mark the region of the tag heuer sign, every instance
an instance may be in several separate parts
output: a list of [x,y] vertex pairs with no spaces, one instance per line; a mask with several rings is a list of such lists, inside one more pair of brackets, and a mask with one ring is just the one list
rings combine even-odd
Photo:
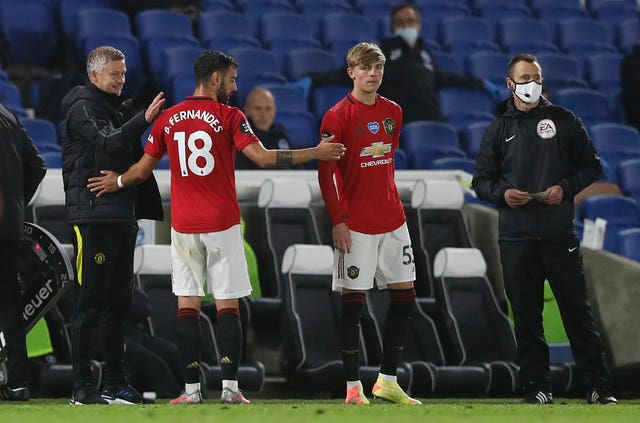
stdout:
[[18,281],[25,305],[22,313],[27,333],[43,315],[47,312],[72,284],[70,283],[74,278],[73,269],[65,252],[55,237],[41,227],[27,222],[24,226],[24,238],[21,242],[18,264]]

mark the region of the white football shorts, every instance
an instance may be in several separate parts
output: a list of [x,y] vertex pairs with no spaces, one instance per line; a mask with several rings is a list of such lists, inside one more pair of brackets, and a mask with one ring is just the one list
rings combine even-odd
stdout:
[[333,290],[340,292],[344,288],[355,290],[367,290],[372,288],[375,280],[379,289],[386,289],[388,284],[415,281],[415,266],[410,237],[406,223],[391,232],[373,235],[361,233],[350,230],[352,244],[350,253],[344,254],[334,249]]
[[205,296],[204,286],[206,282],[208,292],[218,300],[240,298],[249,295],[252,291],[249,278],[240,225],[235,225],[221,232],[192,234],[180,233],[171,228],[172,286],[173,293],[177,296]]

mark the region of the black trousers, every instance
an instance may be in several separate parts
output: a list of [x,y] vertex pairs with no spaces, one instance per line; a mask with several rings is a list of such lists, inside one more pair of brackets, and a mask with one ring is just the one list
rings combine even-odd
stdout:
[[131,285],[133,274],[133,257],[138,227],[136,222],[129,223],[106,223],[79,225],[74,225],[74,238],[76,274],[76,298],[73,311],[71,335],[72,341],[72,357],[74,373],[74,388],[79,388],[92,383],[90,364],[92,341],[97,333],[105,362],[104,385],[117,385],[125,382],[125,374],[123,364],[123,353],[124,345],[123,322],[130,309],[131,297]]
[[20,241],[14,241],[0,240],[0,331],[4,332],[8,357],[8,383],[10,387],[27,386],[27,358],[25,324],[22,314],[24,308],[24,304],[17,276],[18,268],[17,264],[19,259],[18,252]]
[[549,361],[549,349],[544,336],[542,319],[544,280],[548,280],[557,302],[578,370],[582,376],[587,387],[599,387],[609,384],[609,373],[605,360],[603,344],[595,326],[587,294],[582,255],[578,238],[572,235],[561,237],[538,240],[516,241],[500,241],[501,260],[507,296],[511,304],[514,316],[521,382],[526,389],[545,390],[550,392]]

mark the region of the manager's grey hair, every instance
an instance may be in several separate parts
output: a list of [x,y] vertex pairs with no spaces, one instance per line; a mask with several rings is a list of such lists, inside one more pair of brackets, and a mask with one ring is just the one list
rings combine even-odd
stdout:
[[86,67],[88,76],[91,77],[91,72],[94,71],[99,72],[106,66],[109,61],[125,61],[125,56],[123,52],[111,46],[100,46],[91,51],[87,59]]

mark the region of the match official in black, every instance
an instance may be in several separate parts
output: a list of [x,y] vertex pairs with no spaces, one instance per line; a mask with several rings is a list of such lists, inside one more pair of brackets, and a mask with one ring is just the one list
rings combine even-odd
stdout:
[[601,167],[598,156],[582,122],[570,111],[551,103],[542,96],[542,70],[535,56],[520,53],[508,62],[506,83],[513,95],[502,104],[503,112],[487,129],[478,152],[472,185],[479,198],[497,205],[499,213],[499,244],[506,292],[513,311],[520,369],[520,379],[525,391],[525,402],[544,404],[553,403],[550,380],[549,349],[544,337],[542,320],[544,281],[548,279],[558,304],[577,367],[584,377],[588,403],[617,404],[616,398],[611,394],[603,344],[595,326],[587,293],[582,256],[574,222],[574,196],[600,177]]

